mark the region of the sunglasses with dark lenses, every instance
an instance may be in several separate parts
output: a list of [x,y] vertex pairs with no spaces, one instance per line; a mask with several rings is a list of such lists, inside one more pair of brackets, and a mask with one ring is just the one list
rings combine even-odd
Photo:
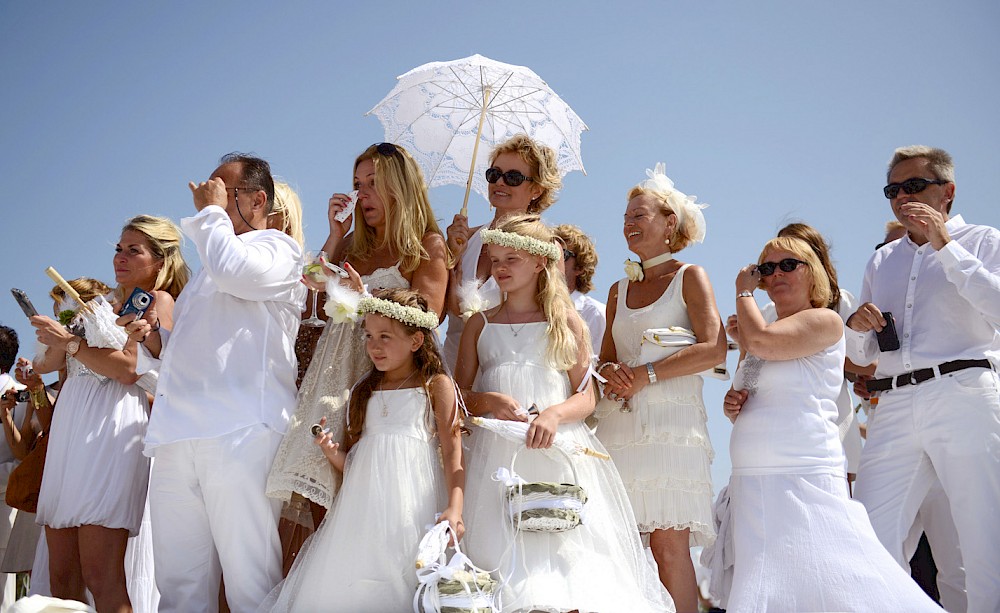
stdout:
[[564,261],[565,261],[571,258],[576,257],[576,253],[571,250],[567,248],[563,248],[563,253]]
[[779,267],[782,272],[790,273],[795,270],[799,265],[806,264],[806,262],[792,258],[781,259],[779,262],[764,262],[758,265],[757,269],[760,273],[762,277],[767,277],[772,275]]
[[506,185],[513,187],[521,185],[525,180],[534,182],[534,178],[526,176],[519,171],[515,170],[510,170],[503,172],[499,169],[495,167],[490,167],[485,172],[485,177],[490,184],[496,184],[502,177]]
[[907,194],[914,194],[922,192],[930,185],[942,185],[948,183],[948,181],[938,180],[929,180],[921,178],[911,178],[899,183],[890,183],[883,188],[884,195],[888,199],[894,199],[898,194],[901,189]]
[[373,144],[373,145],[378,153],[385,156],[388,156],[399,153],[399,149],[393,143],[385,142]]

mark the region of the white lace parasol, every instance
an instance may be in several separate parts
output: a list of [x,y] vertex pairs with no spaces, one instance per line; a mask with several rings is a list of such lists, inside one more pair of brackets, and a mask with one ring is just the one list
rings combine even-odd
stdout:
[[430,187],[452,184],[467,185],[466,202],[470,187],[487,198],[488,190],[484,174],[488,166],[488,154],[494,146],[522,132],[556,151],[559,169],[562,175],[574,170],[585,171],[580,151],[582,131],[589,129],[580,118],[540,77],[527,67],[505,64],[476,54],[463,59],[424,64],[400,76],[394,89],[367,114],[376,116],[384,126],[386,141],[404,146],[414,157],[424,171]]

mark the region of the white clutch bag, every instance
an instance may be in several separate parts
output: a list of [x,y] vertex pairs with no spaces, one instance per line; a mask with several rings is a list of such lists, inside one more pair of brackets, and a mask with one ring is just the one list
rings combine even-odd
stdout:
[[[681,327],[670,327],[668,328],[654,328],[645,330],[642,338],[638,363],[642,364],[658,361],[675,353],[685,347],[695,344],[697,340],[693,332]],[[721,380],[729,380],[729,374],[725,362],[714,367],[696,374],[703,377],[709,377]]]

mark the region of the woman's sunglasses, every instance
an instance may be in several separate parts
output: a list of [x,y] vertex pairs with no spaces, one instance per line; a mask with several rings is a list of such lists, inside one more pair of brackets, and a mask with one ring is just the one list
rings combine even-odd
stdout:
[[514,187],[521,185],[525,180],[534,182],[534,178],[526,176],[519,171],[515,170],[511,170],[504,172],[495,167],[490,167],[485,172],[485,177],[490,184],[496,184],[502,177],[505,184],[509,186]]
[[921,178],[911,178],[899,183],[890,183],[883,188],[884,195],[888,199],[894,199],[898,194],[901,188],[907,194],[911,195],[922,192],[930,185],[940,185],[948,183],[948,181],[936,180],[929,180]]
[[764,262],[758,265],[757,269],[760,273],[762,277],[767,277],[772,275],[779,267],[781,271],[789,273],[795,270],[799,265],[806,264],[806,262],[792,258],[781,259],[779,262]]

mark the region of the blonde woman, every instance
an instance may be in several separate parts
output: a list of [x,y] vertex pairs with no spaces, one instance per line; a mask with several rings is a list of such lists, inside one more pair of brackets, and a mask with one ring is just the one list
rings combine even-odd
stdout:
[[[610,288],[607,306],[608,327],[602,343],[599,373],[606,378],[605,397],[619,403],[604,402],[598,434],[621,472],[641,533],[646,534],[662,580],[680,611],[697,611],[697,588],[689,547],[710,544],[715,538],[711,509],[712,491],[710,469],[712,449],[707,430],[707,420],[698,373],[725,361],[725,334],[708,278],[703,268],[678,261],[673,254],[704,238],[705,228],[701,207],[674,187],[661,165],[647,172],[650,178],[630,189],[622,229],[630,251],[638,255],[641,263],[628,261],[626,277]],[[681,327],[693,333],[693,343],[662,359],[640,359],[644,333],[653,328]]]
[[492,228],[508,216],[527,213],[540,214],[553,204],[562,183],[555,151],[521,133],[497,146],[490,154],[490,167],[486,172],[489,189],[490,206],[494,211],[494,218],[488,225],[470,228],[466,216],[456,215],[452,225],[447,228],[448,246],[457,261],[452,273],[447,306],[448,324],[444,350],[446,364],[455,369],[464,322],[460,314],[462,310],[458,290],[464,283],[474,280],[482,286],[481,291],[495,305],[498,301],[496,282],[491,279],[489,260],[481,238],[483,228]]
[[[348,233],[352,217],[340,222],[335,217],[350,201],[348,194],[336,193],[330,198],[328,212],[330,234],[323,248],[333,262],[340,262],[350,275],[349,284],[356,290],[386,288],[411,288],[423,295],[432,311],[442,313],[448,279],[448,256],[444,238],[434,219],[421,169],[406,150],[391,143],[378,143],[367,148],[355,161],[353,186],[358,192],[353,233]],[[311,425],[326,417],[335,441],[343,442],[346,422],[346,408],[351,386],[372,367],[365,352],[361,325],[348,321],[343,323],[329,322],[321,334],[308,370],[299,389],[298,406],[278,451],[267,484],[268,495],[285,501],[295,492],[313,502],[316,523],[331,505],[339,487],[340,476],[335,476],[323,454],[312,443]]]
[[[512,216],[482,233],[493,275],[505,296],[499,306],[470,318],[462,337],[456,378],[472,414],[510,421],[530,422],[525,439],[518,443],[477,428],[469,446],[465,512],[467,553],[483,568],[498,568],[504,583],[504,611],[600,611],[604,613],[672,610],[670,600],[647,563],[624,488],[613,463],[586,457],[565,457],[548,451],[557,436],[603,452],[601,444],[582,421],[594,411],[595,392],[591,379],[591,347],[587,329],[574,308],[561,271],[562,250],[551,231],[533,215]],[[512,469],[527,481],[573,482],[576,474],[587,495],[584,523],[564,532],[514,532],[503,508],[502,484],[492,478],[499,467],[509,467],[516,452],[518,460]]]
[[[89,590],[99,611],[129,611],[133,609],[126,586],[125,554],[128,538],[138,533],[143,515],[149,474],[149,460],[141,452],[148,418],[149,402],[146,391],[137,385],[136,366],[142,342],[147,338],[149,327],[171,329],[174,300],[188,279],[189,272],[180,252],[180,232],[169,219],[138,215],[124,226],[113,259],[116,282],[112,307],[116,311],[136,287],[152,293],[155,300],[140,322],[131,322],[124,328],[130,337],[122,349],[95,348],[52,318],[37,316],[30,319],[39,341],[48,347],[44,357],[33,365],[40,374],[66,368],[66,379],[60,391],[58,409],[54,411],[36,521],[45,526],[49,555],[51,593],[55,597],[85,601],[84,590]],[[85,299],[103,293],[104,285],[91,280],[77,283],[77,289]],[[80,308],[54,289],[57,315]],[[155,357],[158,347],[149,350]]]
[[[828,307],[832,298],[831,281],[821,260],[805,240],[781,236],[766,243],[756,262],[741,269],[735,279],[736,306],[743,357],[724,401],[724,412],[734,423],[729,446],[733,470],[729,486],[729,532],[734,559],[732,585],[723,604],[728,611],[941,611],[880,544],[864,507],[848,495],[845,452],[839,439],[837,399],[842,389],[845,354],[845,326],[840,316]],[[774,303],[777,321],[767,322],[752,295],[759,286]]]

